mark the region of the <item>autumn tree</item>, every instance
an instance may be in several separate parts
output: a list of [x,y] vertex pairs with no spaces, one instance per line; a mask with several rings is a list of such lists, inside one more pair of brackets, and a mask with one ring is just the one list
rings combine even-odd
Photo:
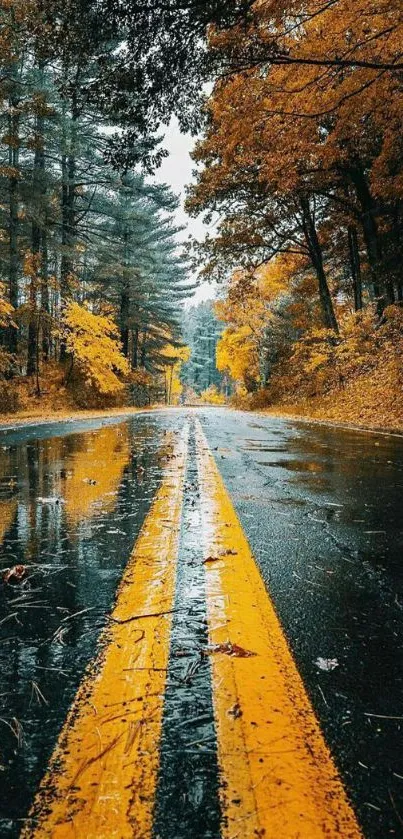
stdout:
[[284,348],[284,344],[289,344],[299,336],[301,328],[298,303],[302,293],[306,303],[307,289],[306,283],[299,283],[299,288],[290,289],[290,279],[296,271],[295,259],[285,255],[280,255],[267,265],[262,266],[252,273],[241,271],[234,272],[223,296],[215,305],[216,314],[226,326],[217,345],[217,366],[220,371],[226,371],[234,382],[249,392],[266,387],[271,374],[273,365]]
[[[344,294],[349,289],[344,277],[348,266],[356,310],[369,300],[375,300],[380,317],[386,304],[401,298],[401,255],[402,229],[401,200],[401,92],[395,67],[400,53],[400,18],[391,20],[389,5],[368,11],[359,0],[353,4],[310,5],[262,3],[253,7],[251,25],[212,33],[210,48],[231,70],[217,81],[207,106],[208,126],[204,138],[195,149],[195,160],[204,166],[187,204],[190,212],[220,212],[218,235],[208,240],[202,256],[209,255],[208,269],[217,275],[241,264],[248,269],[273,258],[279,253],[294,253],[303,256],[316,274],[323,326],[338,332],[335,297],[342,286]],[[281,41],[289,56],[302,57],[297,73],[293,61],[263,62],[264,49]],[[346,55],[345,65],[321,61],[326,51],[335,58]],[[247,64],[246,56],[261,55]],[[357,58],[362,49],[364,63]],[[242,54],[246,63],[239,66]],[[307,60],[317,55],[318,62]]]
[[164,372],[164,379],[165,401],[167,405],[178,404],[183,388],[181,380],[181,370],[184,362],[189,360],[191,353],[190,348],[186,346],[176,347],[168,342],[161,350],[161,362]]
[[64,309],[62,324],[63,336],[70,362],[67,378],[71,377],[76,368],[81,376],[86,387],[93,390],[97,394],[108,397],[113,396],[123,389],[122,377],[129,373],[129,366],[121,351],[121,346],[118,339],[118,328],[111,318],[91,313],[87,307],[81,306],[77,303],[71,301]]

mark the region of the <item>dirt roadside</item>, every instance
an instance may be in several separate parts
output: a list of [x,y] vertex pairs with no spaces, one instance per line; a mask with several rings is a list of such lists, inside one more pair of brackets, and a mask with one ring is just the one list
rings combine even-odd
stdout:
[[161,405],[156,405],[144,408],[126,407],[113,409],[93,410],[63,410],[52,412],[35,413],[31,411],[14,413],[2,416],[0,413],[0,430],[5,430],[10,427],[14,428],[32,425],[42,425],[51,423],[102,418],[128,416],[160,409],[166,406]]

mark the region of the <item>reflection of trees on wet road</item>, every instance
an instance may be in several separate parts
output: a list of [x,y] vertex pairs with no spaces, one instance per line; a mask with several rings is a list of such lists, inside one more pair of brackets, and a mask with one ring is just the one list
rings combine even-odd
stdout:
[[117,492],[130,456],[130,442],[128,425],[119,427],[105,427],[95,434],[83,436],[84,445],[72,452],[66,460],[60,478],[60,493],[64,500],[66,515],[72,523],[77,523],[86,518],[90,519],[99,513],[103,514],[114,509]]
[[14,520],[17,510],[17,500],[13,498],[0,501],[0,544],[4,538],[11,526]]
[[0,586],[0,764],[5,768],[0,774],[0,784],[6,795],[0,794],[5,809],[0,816],[0,835],[17,835],[18,831],[13,819],[18,818],[32,796],[85,666],[93,654],[106,611],[110,606],[123,569],[161,476],[160,452],[165,452],[165,432],[144,418],[134,435],[128,423],[110,424],[95,431],[75,435],[70,428],[57,427],[58,437],[24,440],[7,444],[8,434],[3,435],[0,457],[0,569],[20,564],[28,566],[28,577],[23,586]]

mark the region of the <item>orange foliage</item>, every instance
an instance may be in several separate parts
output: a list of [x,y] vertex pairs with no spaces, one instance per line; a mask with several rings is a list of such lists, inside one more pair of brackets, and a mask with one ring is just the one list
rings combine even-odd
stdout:
[[4,284],[0,282],[0,327],[4,328],[11,325],[14,326],[12,318],[13,314],[13,308],[7,300],[5,296],[5,288]]
[[294,345],[291,358],[285,363],[280,361],[274,371],[268,388],[265,392],[265,403],[277,406],[278,410],[326,419],[355,422],[361,424],[399,428],[403,425],[403,310],[396,306],[386,308],[384,322],[378,326],[372,309],[346,318],[339,337],[327,330],[315,329],[308,332]]
[[[210,107],[214,120],[222,126],[221,136],[227,150],[223,162],[231,166],[231,154],[251,160],[254,151],[265,181],[274,179],[282,191],[294,188],[300,181],[308,162],[313,177],[321,176],[333,166],[350,160],[351,154],[359,152],[364,159],[375,154],[372,181],[376,192],[384,195],[403,191],[402,165],[396,165],[401,157],[401,131],[403,107],[403,92],[393,65],[402,61],[403,21],[400,0],[340,0],[336,3],[294,0],[264,0],[253,5],[253,17],[249,26],[240,25],[227,32],[211,32],[211,48],[221,53],[236,66],[251,67],[231,76],[217,86]],[[294,63],[276,64],[275,53],[282,54]],[[333,67],[332,62],[344,62],[346,67]],[[272,52],[275,58],[272,66],[267,58]],[[389,70],[382,69],[381,64],[389,65]],[[227,143],[223,134],[229,130]]]
[[204,247],[210,261],[204,272],[226,278],[232,266],[241,266],[232,277],[224,300],[215,306],[218,315],[227,325],[217,349],[217,365],[230,373],[247,405],[270,403],[292,404],[301,400],[337,398],[343,393],[355,394],[357,412],[362,411],[365,394],[360,385],[370,375],[384,384],[376,390],[384,408],[401,398],[402,328],[399,304],[402,296],[403,99],[400,71],[403,29],[400,0],[337,0],[336,4],[319,0],[257,0],[247,23],[210,33],[210,47],[228,71],[217,80],[207,104],[208,118],[206,134],[196,147],[193,157],[200,166],[196,185],[191,188],[187,205],[190,212],[220,212],[216,238],[208,238]]
[[341,335],[337,336],[329,330],[315,329],[308,332],[294,345],[289,367],[291,380],[288,385],[293,388],[294,393],[310,394],[321,393],[343,384],[349,379],[375,370],[387,360],[394,360],[397,372],[396,382],[399,378],[398,371],[403,355],[403,311],[394,305],[385,309],[385,322],[377,327],[375,313],[371,308],[347,317],[342,325]]

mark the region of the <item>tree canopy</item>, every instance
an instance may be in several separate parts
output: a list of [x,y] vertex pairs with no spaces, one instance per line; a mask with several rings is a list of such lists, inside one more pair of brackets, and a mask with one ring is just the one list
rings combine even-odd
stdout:
[[[346,311],[375,310],[374,329],[384,325],[385,312],[402,301],[402,125],[403,19],[399,1],[337,0],[238,0],[230,2],[191,0],[12,0],[2,3],[2,32],[0,40],[1,144],[0,157],[2,296],[2,377],[23,373],[34,378],[39,392],[41,363],[60,362],[67,370],[71,347],[62,324],[72,302],[97,317],[112,318],[118,328],[117,349],[140,376],[156,376],[167,366],[165,346],[180,350],[183,341],[180,308],[194,286],[174,219],[177,200],[168,187],[156,184],[152,176],[165,154],[161,136],[174,113],[182,129],[202,133],[194,153],[198,180],[190,191],[187,206],[191,214],[203,213],[218,224],[200,248],[201,276],[229,283],[221,314],[227,326],[219,354],[236,357],[235,321],[257,353],[249,382],[265,382],[278,336],[287,334],[290,347],[303,330],[320,329],[340,340]],[[242,321],[239,300],[243,294],[252,315],[263,318],[262,343],[251,337],[251,323]],[[260,268],[271,265],[280,283],[277,296],[263,289]],[[290,309],[298,316],[287,320]]]

